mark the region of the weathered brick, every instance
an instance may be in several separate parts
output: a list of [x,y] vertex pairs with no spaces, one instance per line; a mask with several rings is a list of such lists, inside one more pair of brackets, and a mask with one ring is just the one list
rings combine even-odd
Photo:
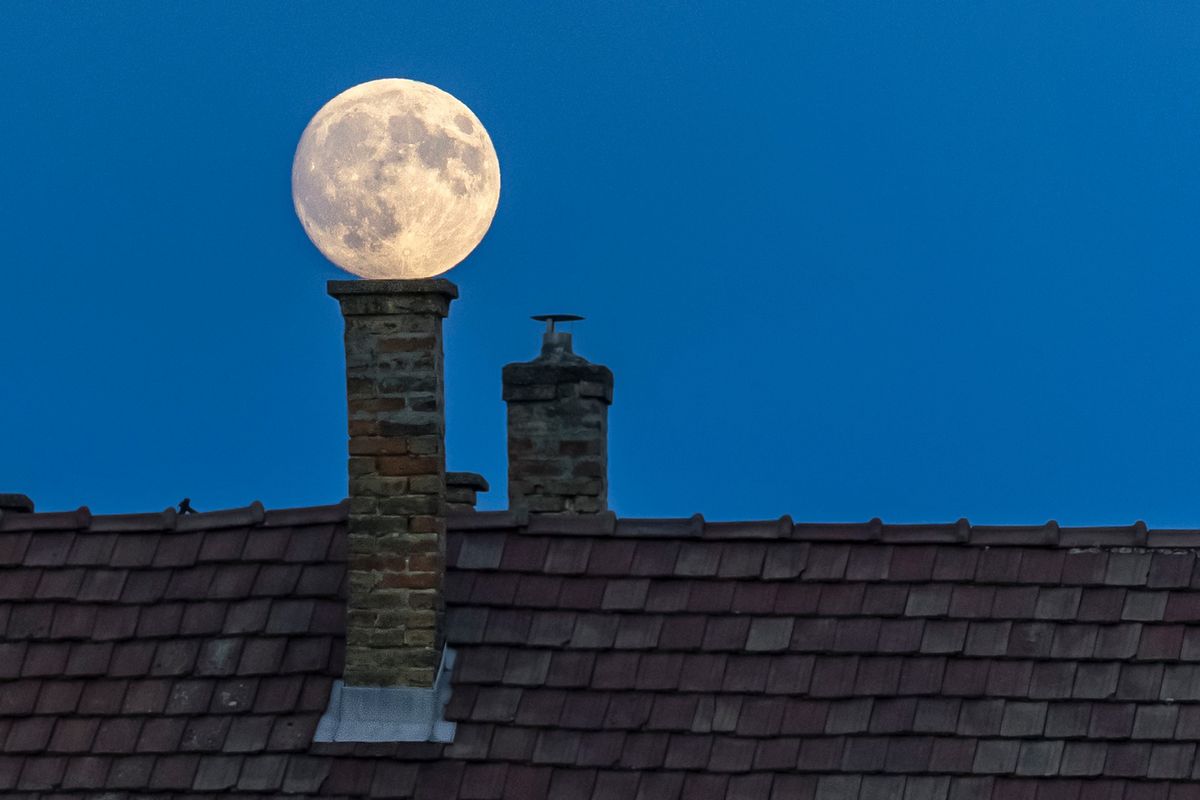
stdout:
[[503,371],[503,397],[508,405],[509,505],[511,509],[539,513],[597,514],[607,509],[607,411],[612,399],[613,374],[605,367],[589,363],[572,352],[570,333],[546,333],[541,354],[531,362],[508,364]]
[[441,462],[435,456],[415,456],[408,455],[380,457],[376,460],[377,468],[380,475],[389,476],[418,476],[437,472]]
[[[444,550],[445,481],[442,322],[457,291],[453,284],[438,280],[411,281],[331,282],[330,293],[339,300],[344,317],[349,428],[350,517],[348,524],[348,579],[346,677],[351,684],[390,685],[431,681],[440,653],[438,623],[442,574],[440,555]],[[422,606],[427,609],[400,616],[389,611]],[[415,606],[409,595],[421,595]]]

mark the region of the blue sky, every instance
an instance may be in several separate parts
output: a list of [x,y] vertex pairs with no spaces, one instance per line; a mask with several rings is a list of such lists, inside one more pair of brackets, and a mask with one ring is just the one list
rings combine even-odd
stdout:
[[290,207],[292,151],[307,120],[326,100],[357,82],[395,75],[433,83],[465,101],[489,129],[501,161],[504,186],[493,228],[478,249],[448,276],[462,291],[446,327],[449,468],[484,472],[494,487],[482,504],[503,507],[505,462],[500,366],[537,353],[536,312],[583,313],[575,348],[617,375],[611,422],[611,504],[622,515],[836,520],[1115,523],[1200,527],[1200,147],[1200,6],[1180,3],[686,3],[7,3],[0,33],[0,254],[0,421],[0,491],[27,492],[43,510],[89,505],[96,512],[158,510],[188,495],[201,510],[262,501],[269,507],[335,502],[346,492],[341,320],[324,281],[344,276],[309,244]]

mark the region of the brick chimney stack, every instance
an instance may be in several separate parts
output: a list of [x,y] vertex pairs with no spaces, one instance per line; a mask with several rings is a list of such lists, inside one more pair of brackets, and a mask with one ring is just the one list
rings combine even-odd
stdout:
[[591,363],[573,353],[571,334],[555,330],[555,323],[582,319],[568,315],[546,315],[533,318],[548,323],[540,355],[530,362],[507,364],[503,369],[503,399],[507,402],[508,468],[509,507],[516,512],[594,514],[607,511],[607,411],[612,401],[613,375],[607,367]]
[[444,279],[329,281],[328,292],[339,301],[345,323],[346,374],[349,416],[349,589],[345,683],[349,686],[433,686],[441,659],[446,500],[442,322],[458,288]]

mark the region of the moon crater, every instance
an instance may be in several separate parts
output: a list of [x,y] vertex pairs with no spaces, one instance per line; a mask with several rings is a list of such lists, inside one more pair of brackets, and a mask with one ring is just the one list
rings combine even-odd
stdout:
[[302,135],[293,164],[292,184],[295,209],[310,239],[326,257],[344,269],[366,278],[417,278],[435,276],[455,266],[475,248],[490,226],[499,200],[500,180],[498,160],[489,135],[474,114],[456,98],[430,85],[404,79],[386,79],[360,84],[335,97],[314,116]]

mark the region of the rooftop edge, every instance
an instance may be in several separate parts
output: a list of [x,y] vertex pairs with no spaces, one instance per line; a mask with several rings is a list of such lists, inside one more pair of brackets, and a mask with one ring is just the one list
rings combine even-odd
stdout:
[[[853,523],[794,522],[788,515],[773,519],[740,521],[706,521],[701,514],[678,518],[621,518],[610,512],[597,515],[524,514],[511,511],[464,511],[450,511],[446,527],[459,532],[509,530],[529,535],[586,536],[634,538],[674,538],[717,541],[776,541],[905,544],[959,544],[987,547],[1007,546],[1077,548],[1200,548],[1200,529],[1150,529],[1141,520],[1125,526],[1062,526],[1052,520],[1040,525],[972,525],[965,518],[949,523],[884,523],[879,518]],[[0,532],[50,531],[111,532],[191,531],[246,526],[271,528],[344,522],[348,517],[349,501],[345,500],[335,504],[266,510],[258,500],[243,507],[180,515],[174,508],[145,513],[93,515],[85,505],[71,511],[17,512],[0,510]]]

